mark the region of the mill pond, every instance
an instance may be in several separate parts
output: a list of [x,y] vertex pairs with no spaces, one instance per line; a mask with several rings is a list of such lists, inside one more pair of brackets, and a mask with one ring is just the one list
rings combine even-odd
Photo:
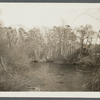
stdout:
[[17,85],[17,90],[16,88],[14,89],[13,87],[13,90],[22,91],[89,91],[89,87],[91,82],[91,74],[93,70],[94,69],[90,69],[86,70],[86,68],[80,69],[81,68],[75,65],[67,64],[60,64],[48,62],[39,63],[35,62],[36,63],[32,62],[31,65],[30,69],[31,69],[28,73],[27,71],[26,81],[27,79],[27,84],[24,84],[20,86],[20,83],[18,87]]

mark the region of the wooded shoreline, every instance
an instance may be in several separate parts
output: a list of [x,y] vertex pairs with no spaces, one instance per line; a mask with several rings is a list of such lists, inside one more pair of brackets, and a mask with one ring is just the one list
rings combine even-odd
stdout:
[[27,85],[25,78],[27,76],[27,72],[31,71],[30,64],[30,62],[39,63],[49,62],[54,63],[63,64],[68,65],[66,64],[71,64],[74,66],[72,67],[77,66],[84,67],[88,69],[88,67],[94,68],[94,70],[91,76],[93,78],[92,89],[90,90],[100,90],[99,85],[95,85],[100,83],[100,72],[98,67],[96,67],[100,65],[100,31],[97,32],[92,29],[94,28],[90,25],[81,26],[77,28],[73,29],[69,25],[61,26],[55,26],[49,29],[44,28],[43,30],[44,34],[42,34],[40,29],[38,28],[34,28],[27,31],[22,27],[17,28],[7,27],[6,27],[2,25],[0,27],[0,74],[0,80],[1,90],[9,90],[9,88],[13,89],[14,86],[20,84],[20,81],[22,81],[21,85],[22,84],[26,83]]

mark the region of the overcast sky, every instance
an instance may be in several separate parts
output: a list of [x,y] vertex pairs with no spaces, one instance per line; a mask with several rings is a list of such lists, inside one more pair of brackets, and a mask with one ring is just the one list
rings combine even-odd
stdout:
[[[49,26],[62,25],[67,24],[73,26],[71,27],[76,27],[80,25],[90,24],[93,25],[94,29],[98,31],[100,28],[100,19],[99,21],[100,15],[100,4],[77,4],[59,3],[7,3],[0,3],[0,9],[1,13],[0,16],[0,20],[2,20],[5,26],[17,26],[22,25],[28,28],[31,28],[35,26],[38,27],[45,26]],[[87,13],[89,14],[86,14]]]

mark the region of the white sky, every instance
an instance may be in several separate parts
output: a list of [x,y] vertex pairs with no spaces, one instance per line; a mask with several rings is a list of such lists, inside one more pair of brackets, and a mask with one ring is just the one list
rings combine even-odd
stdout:
[[[38,27],[45,26],[52,26],[65,24],[72,25],[70,26],[75,27],[81,25],[89,24],[93,25],[94,29],[98,31],[100,28],[100,20],[96,20],[94,17],[100,18],[100,4],[78,4],[58,3],[0,3],[0,11],[1,9],[0,20],[2,20],[3,21],[5,26],[17,26],[22,25],[28,28],[28,29],[34,27],[34,26]],[[88,15],[82,13],[86,12],[91,15],[94,16],[92,17],[91,17]],[[78,15],[78,19],[77,17]],[[81,15],[82,14],[84,15]]]

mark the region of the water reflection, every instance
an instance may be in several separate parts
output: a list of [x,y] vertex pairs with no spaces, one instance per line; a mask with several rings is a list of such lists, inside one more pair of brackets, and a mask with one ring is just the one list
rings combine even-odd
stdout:
[[87,85],[86,85],[88,82],[90,75],[89,77],[89,73],[85,73],[80,71],[77,71],[75,66],[73,65],[65,65],[50,63],[33,63],[32,66],[32,73],[33,71],[35,78],[36,76],[38,80],[42,80],[39,82],[43,84],[42,85],[37,83],[37,84],[41,89],[39,90],[44,91],[87,91]]

